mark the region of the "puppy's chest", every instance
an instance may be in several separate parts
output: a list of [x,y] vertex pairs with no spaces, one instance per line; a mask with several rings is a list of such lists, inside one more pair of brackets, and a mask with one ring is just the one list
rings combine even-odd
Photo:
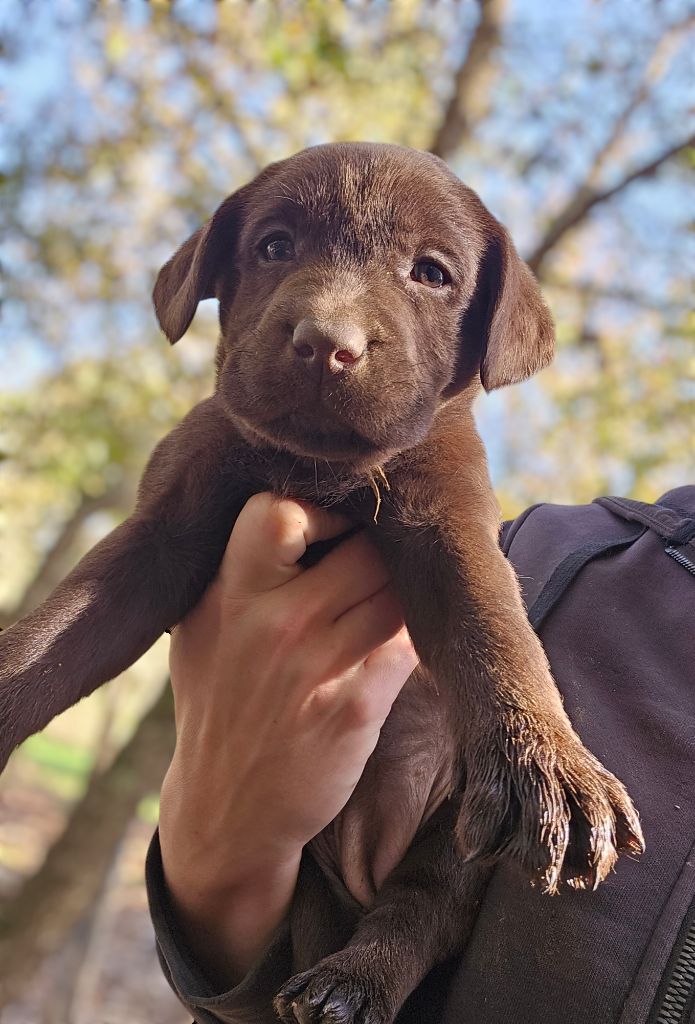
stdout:
[[400,862],[420,829],[454,789],[456,776],[453,718],[449,711],[446,692],[437,692],[434,682],[419,668],[410,678],[396,701],[382,730],[379,741],[352,796],[339,816],[311,842],[312,853],[332,883],[339,888],[344,887],[362,907],[369,907],[385,879]]
[[286,451],[242,445],[234,448],[227,459],[223,472],[234,494],[241,484],[245,492],[269,491],[281,497],[305,500],[323,507],[344,506],[346,511],[361,513],[370,522],[383,492],[383,480],[378,471],[358,470],[321,459],[299,458]]

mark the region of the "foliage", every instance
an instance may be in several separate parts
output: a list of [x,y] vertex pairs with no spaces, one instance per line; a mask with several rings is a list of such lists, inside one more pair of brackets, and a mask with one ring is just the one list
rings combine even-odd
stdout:
[[[170,358],[156,338],[147,296],[156,268],[229,192],[265,162],[324,139],[365,137],[428,147],[445,115],[479,15],[476,2],[306,3],[99,4],[83,24],[84,2],[42,7],[34,33],[26,32],[15,2],[15,18],[8,17],[7,51],[18,72],[8,85],[25,93],[25,114],[10,117],[7,133],[10,244],[6,343],[15,364],[13,376],[34,386],[37,362],[59,379],[75,359],[96,357],[113,366],[132,345],[151,344],[152,360]],[[526,439],[528,451],[542,451],[530,476],[512,424],[525,392],[505,396],[503,424],[482,408],[484,432],[502,456],[492,464],[502,494],[513,493],[517,505],[542,497],[588,498],[595,489],[656,490],[669,475],[678,480],[686,469],[669,445],[627,423],[621,432],[607,422],[617,409],[652,408],[647,419],[670,419],[668,384],[683,379],[683,327],[695,262],[687,227],[692,208],[691,166],[676,159],[586,215],[544,255],[542,267],[566,352],[533,393],[552,435],[541,429]],[[613,187],[625,174],[679,140],[688,127],[687,56],[694,18],[684,3],[644,4],[640,20],[632,17],[630,3],[576,4],[558,25],[550,7],[539,1],[506,7],[498,0],[485,0],[481,12],[500,19],[500,43],[482,54],[490,73],[478,82],[464,130],[445,156],[509,226],[525,253],[536,254],[565,212],[590,191]],[[575,423],[579,403],[586,465],[565,474],[564,445],[551,443]],[[36,66],[36,37],[50,61],[43,85],[27,88],[26,69]],[[89,458],[94,410],[85,417],[85,451],[76,457],[73,428],[54,424],[77,459]],[[621,372],[604,373],[610,353],[621,362]],[[126,432],[122,450],[143,452]],[[203,330],[212,332],[212,318],[206,310]],[[104,420],[112,414],[104,387]]]

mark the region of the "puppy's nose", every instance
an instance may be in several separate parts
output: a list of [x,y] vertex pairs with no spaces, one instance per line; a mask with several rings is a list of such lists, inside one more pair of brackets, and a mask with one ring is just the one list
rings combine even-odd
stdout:
[[355,324],[348,322],[339,322],[320,325],[307,317],[299,323],[294,330],[292,342],[296,354],[302,363],[304,368],[314,379],[321,380],[324,376],[340,374],[358,362],[367,348],[367,339],[363,330]]

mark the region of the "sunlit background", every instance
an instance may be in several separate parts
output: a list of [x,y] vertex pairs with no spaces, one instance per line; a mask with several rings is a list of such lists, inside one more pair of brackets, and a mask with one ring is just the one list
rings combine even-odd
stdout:
[[[651,499],[693,477],[695,210],[693,131],[695,13],[689,0],[498,0],[359,2],[118,2],[2,0],[0,11],[4,59],[2,136],[5,294],[0,371],[1,623],[8,624],[36,605],[90,545],[127,513],[148,451],[211,386],[215,303],[204,303],[187,337],[173,350],[158,332],[148,297],[159,266],[228,194],[267,162],[312,144],[341,138],[390,141],[436,151],[507,225],[543,285],[557,320],[559,350],[554,366],[528,384],[479,400],[478,413],[503,511],[509,517],[536,501],[585,502],[604,492]],[[167,645],[163,640],[137,666],[29,741],[13,758],[0,786],[0,1020],[4,1024],[180,1024],[188,1020],[159,976],[143,894],[142,862],[157,810],[156,795],[172,746],[171,710],[165,685]]]

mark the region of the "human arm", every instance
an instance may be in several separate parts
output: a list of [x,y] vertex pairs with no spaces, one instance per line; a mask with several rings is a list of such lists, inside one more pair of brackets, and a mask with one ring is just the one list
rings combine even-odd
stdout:
[[338,814],[355,787],[395,698],[417,661],[402,624],[401,611],[382,562],[363,534],[351,536],[309,570],[297,564],[309,544],[340,535],[350,525],[343,519],[300,503],[258,495],[247,504],[236,523],[219,574],[201,601],[172,635],[171,665],[177,720],[177,748],[162,790],[160,833],[162,863],[172,910],[188,947],[216,990],[237,984],[261,955],[286,914],[293,895],[303,846]]

